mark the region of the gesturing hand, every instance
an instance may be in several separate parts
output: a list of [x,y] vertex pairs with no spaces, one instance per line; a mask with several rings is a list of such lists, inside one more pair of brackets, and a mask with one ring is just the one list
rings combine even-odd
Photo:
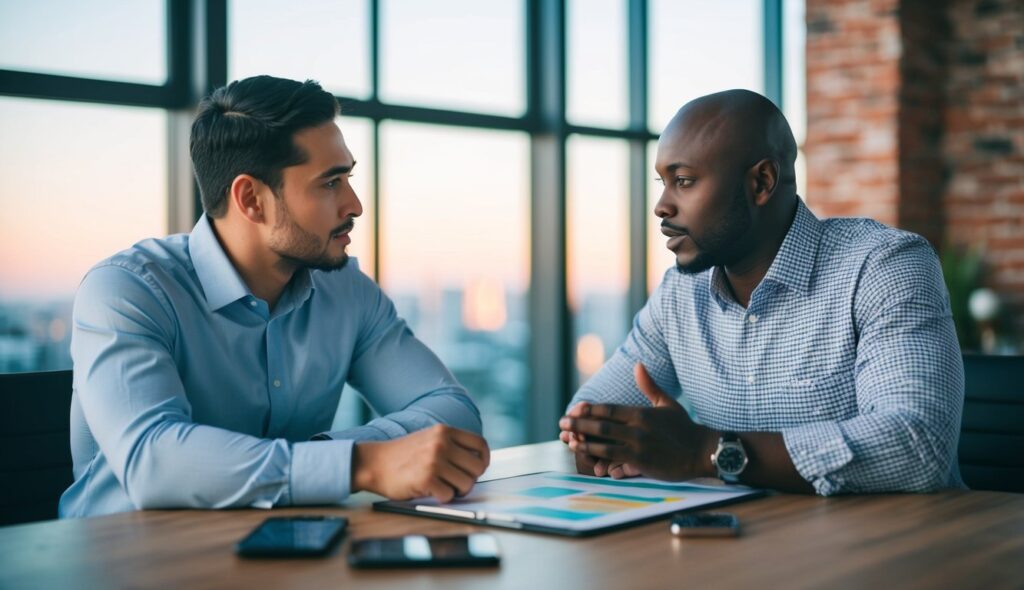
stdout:
[[651,401],[652,407],[641,407],[607,404],[581,404],[573,408],[578,410],[562,418],[559,423],[566,441],[574,452],[594,458],[595,462],[606,461],[610,468],[619,464],[627,475],[633,472],[663,480],[678,480],[715,475],[709,459],[717,440],[714,431],[694,423],[681,405],[657,387],[641,363],[635,365],[634,374],[638,388]]
[[[599,459],[578,451],[574,452],[577,471],[582,474],[603,477],[608,475],[616,479],[640,475],[639,471],[635,466],[621,462],[613,462],[603,459]],[[584,435],[562,430],[559,435],[560,440],[574,448],[573,442],[587,440]],[[590,404],[586,402],[580,402],[569,409],[566,415],[573,418],[582,417],[589,409]]]
[[473,433],[442,425],[437,425],[393,440],[381,442],[364,442],[355,444],[353,476],[354,490],[367,490],[395,500],[432,496],[441,502],[449,502],[457,495],[466,495],[478,478],[488,467],[490,458],[488,445],[484,439]]

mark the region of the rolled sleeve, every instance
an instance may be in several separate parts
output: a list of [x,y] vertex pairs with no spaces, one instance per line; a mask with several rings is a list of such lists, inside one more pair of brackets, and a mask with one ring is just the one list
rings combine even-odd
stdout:
[[838,472],[853,460],[854,454],[847,442],[840,426],[834,422],[818,422],[788,429],[782,432],[786,448],[798,473],[813,486],[818,494],[826,496],[838,493],[843,489],[843,481]]

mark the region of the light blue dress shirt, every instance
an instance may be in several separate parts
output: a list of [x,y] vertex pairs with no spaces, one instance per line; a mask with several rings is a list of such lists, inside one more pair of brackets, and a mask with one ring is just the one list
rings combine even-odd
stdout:
[[[440,422],[480,434],[480,414],[464,390],[428,347],[416,339],[376,284],[359,271],[355,260],[336,272],[302,271],[296,273],[273,310],[249,291],[222,249],[208,219],[204,215],[190,234],[147,240],[96,265],[85,277],[75,298],[71,350],[74,363],[74,389],[71,411],[71,441],[75,481],[61,498],[59,512],[64,518],[152,508],[214,508],[339,503],[351,492],[351,460],[354,441],[391,439]],[[346,382],[359,391],[382,417],[347,431],[328,433]]]
[[634,384],[633,365],[642,361],[657,385],[681,401],[695,421],[720,431],[780,431],[797,471],[823,496],[845,492],[921,491],[963,486],[956,461],[963,396],[963,366],[941,270],[933,249],[923,238],[864,219],[817,219],[801,202],[779,252],[745,308],[735,301],[719,267],[691,276],[671,268],[636,319],[627,340],[597,374],[578,391],[570,406],[581,401],[650,405]]

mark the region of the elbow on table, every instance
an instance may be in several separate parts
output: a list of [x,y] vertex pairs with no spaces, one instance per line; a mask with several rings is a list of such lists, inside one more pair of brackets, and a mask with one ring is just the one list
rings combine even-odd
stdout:
[[932,493],[948,487],[950,464],[950,460],[936,457],[934,461],[926,462],[908,478],[903,489],[893,490],[914,493]]

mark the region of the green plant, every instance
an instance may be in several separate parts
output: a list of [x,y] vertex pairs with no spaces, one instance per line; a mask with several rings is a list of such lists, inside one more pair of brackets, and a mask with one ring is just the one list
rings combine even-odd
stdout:
[[960,345],[963,350],[977,350],[980,344],[977,327],[969,312],[968,303],[971,293],[982,285],[983,255],[979,247],[947,246],[941,251],[940,260],[946,286],[949,293],[951,309]]

